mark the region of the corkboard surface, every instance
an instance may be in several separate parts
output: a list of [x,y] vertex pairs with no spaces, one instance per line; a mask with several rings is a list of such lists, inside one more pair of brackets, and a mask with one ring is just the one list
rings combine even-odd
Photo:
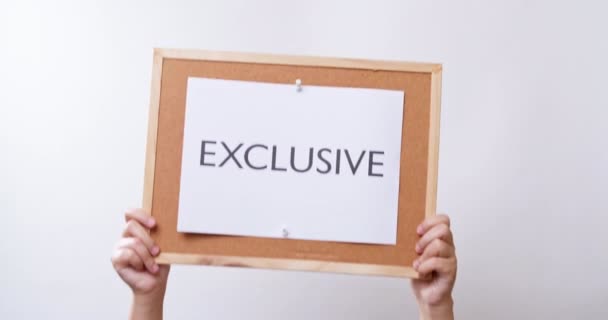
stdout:
[[[165,58],[162,64],[162,70],[151,213],[158,220],[158,227],[151,232],[152,236],[163,252],[193,254],[310,260],[397,266],[409,266],[417,256],[414,247],[418,237],[414,229],[425,217],[429,144],[431,84],[431,73],[285,65],[192,60]],[[397,245],[374,245],[285,239],[189,234],[177,233],[177,220],[183,135],[187,82],[188,77],[199,77],[277,83],[293,83],[295,79],[301,79],[304,85],[390,89],[405,91],[403,131],[401,157]]]

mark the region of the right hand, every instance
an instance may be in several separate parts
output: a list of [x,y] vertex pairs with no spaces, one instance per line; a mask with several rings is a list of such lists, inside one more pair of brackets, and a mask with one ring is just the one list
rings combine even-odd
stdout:
[[154,258],[160,253],[160,249],[154,242],[149,234],[149,230],[155,227],[156,223],[155,219],[142,209],[130,209],[125,214],[126,224],[122,236],[117,243],[112,255],[111,260],[114,268],[123,281],[131,288],[135,297],[150,297],[154,299],[161,299],[164,297],[170,266],[157,264]]

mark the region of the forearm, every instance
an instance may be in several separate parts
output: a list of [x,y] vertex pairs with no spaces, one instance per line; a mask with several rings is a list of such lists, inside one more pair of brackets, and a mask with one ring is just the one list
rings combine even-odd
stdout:
[[420,316],[420,320],[454,320],[453,307],[453,301],[450,297],[448,300],[439,304],[435,305],[428,305],[420,304],[419,307]]
[[163,297],[141,297],[134,295],[132,303],[130,315],[129,320],[162,320],[163,316]]

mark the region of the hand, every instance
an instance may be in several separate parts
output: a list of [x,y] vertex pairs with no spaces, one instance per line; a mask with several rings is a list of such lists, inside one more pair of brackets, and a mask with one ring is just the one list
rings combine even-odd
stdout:
[[412,287],[418,302],[422,319],[453,319],[453,309],[452,290],[455,282],[457,269],[457,262],[449,217],[445,215],[438,215],[425,219],[417,228],[417,232],[420,238],[416,245],[416,252],[420,255],[413,263],[414,269],[419,272],[421,279],[412,279]]
[[161,251],[149,235],[149,230],[156,226],[156,221],[146,212],[142,209],[132,209],[125,213],[126,224],[122,236],[117,243],[111,258],[114,269],[122,279],[132,289],[134,297],[132,315],[139,310],[145,310],[158,313],[159,306],[162,317],[162,304],[165,292],[170,265],[157,265],[154,259]]

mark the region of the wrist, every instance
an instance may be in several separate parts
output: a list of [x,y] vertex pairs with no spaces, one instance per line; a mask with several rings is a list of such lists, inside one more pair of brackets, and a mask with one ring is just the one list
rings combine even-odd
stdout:
[[164,301],[164,295],[158,294],[134,294],[133,297],[133,305],[144,308],[149,308],[149,307],[162,305]]
[[162,319],[164,298],[164,292],[160,292],[158,293],[138,294],[134,294],[132,303],[131,312],[131,319]]
[[146,290],[140,290],[134,289],[132,290],[134,303],[137,303],[142,305],[157,305],[163,303],[166,289],[166,283],[160,283],[160,284],[150,289]]
[[437,303],[430,304],[426,303],[419,303],[419,307],[420,317],[421,320],[454,320],[453,307],[454,303],[452,297],[450,296]]

